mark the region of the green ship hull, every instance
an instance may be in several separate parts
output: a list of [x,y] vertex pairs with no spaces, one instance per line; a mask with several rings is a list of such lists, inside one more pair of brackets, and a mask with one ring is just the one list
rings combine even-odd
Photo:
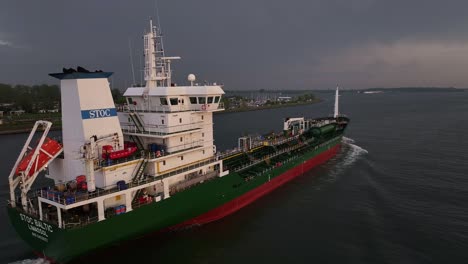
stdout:
[[97,249],[112,245],[122,241],[137,238],[161,230],[202,224],[217,220],[236,211],[313,167],[325,162],[335,155],[339,150],[342,138],[342,132],[335,134],[322,143],[306,147],[300,154],[287,159],[279,166],[271,167],[266,173],[247,179],[236,172],[232,172],[225,176],[216,178],[175,194],[168,199],[142,206],[126,213],[109,218],[105,220],[84,226],[68,229],[60,228],[56,225],[39,220],[36,216],[29,215],[19,208],[8,207],[8,213],[12,224],[20,236],[36,253],[54,261],[62,263],[69,261],[76,257]]

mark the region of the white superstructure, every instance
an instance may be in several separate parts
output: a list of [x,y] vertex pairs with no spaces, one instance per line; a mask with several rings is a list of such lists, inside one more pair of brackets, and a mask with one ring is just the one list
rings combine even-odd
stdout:
[[[62,142],[54,141],[57,149],[52,156],[40,147],[48,134],[45,133],[34,152],[33,159],[35,165],[39,153],[43,153],[44,162],[30,178],[29,168],[23,170],[22,164],[34,164],[27,159],[29,144],[35,131],[34,129],[10,175],[10,186],[13,207],[15,204],[15,192],[18,188],[23,190],[21,201],[24,209],[37,214],[42,221],[44,216],[42,209],[44,204],[55,207],[59,227],[63,227],[62,214],[68,210],[80,207],[84,210],[96,210],[97,221],[106,220],[106,209],[113,210],[125,205],[127,211],[131,211],[134,204],[139,205],[138,199],[150,195],[157,202],[191,186],[216,177],[222,177],[230,172],[223,170],[222,161],[216,157],[216,150],[213,137],[213,112],[224,110],[221,101],[224,91],[220,85],[198,85],[193,74],[188,75],[189,86],[177,86],[172,83],[171,61],[181,57],[165,57],[160,31],[150,21],[150,30],[144,35],[145,75],[146,86],[142,87],[130,87],[125,91],[126,105],[116,107],[113,101],[108,79],[112,73],[99,71],[90,72],[80,67],[73,69],[63,69],[63,73],[55,73],[50,75],[60,80],[63,130]],[[47,169],[47,176],[55,181],[55,188],[34,192],[38,197],[38,206],[33,206],[27,193],[39,171]]]
[[[171,81],[172,71],[170,65],[170,61],[181,57],[165,57],[161,36],[158,29],[150,23],[150,30],[144,37],[145,48],[145,77],[146,83],[145,87],[129,87],[124,94],[128,103],[118,114],[123,133],[126,139],[135,141],[140,148],[148,149],[150,144],[154,143],[158,145],[158,152],[152,153],[154,158],[150,158],[146,167],[146,174],[156,176],[172,172],[189,164],[193,164],[214,158],[216,150],[213,141],[213,112],[224,110],[221,104],[221,97],[224,93],[220,85],[194,85],[195,78],[193,74],[189,75],[190,86],[175,86]],[[222,168],[220,160],[198,168],[198,174],[205,174]],[[167,178],[167,186],[185,180],[188,174],[181,174]]]

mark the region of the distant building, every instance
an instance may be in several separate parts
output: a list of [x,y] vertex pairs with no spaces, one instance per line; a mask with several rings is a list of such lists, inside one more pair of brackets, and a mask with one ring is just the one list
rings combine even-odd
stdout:
[[23,114],[26,112],[23,110],[12,110],[14,111],[10,111],[9,114],[12,115],[16,115],[18,116]]
[[38,113],[58,113],[59,111],[59,109],[46,109],[48,110],[44,109],[40,109],[39,111],[38,109]]
[[292,97],[284,96],[282,97],[278,97],[278,99],[277,97],[278,101],[283,102],[290,102],[292,99]]

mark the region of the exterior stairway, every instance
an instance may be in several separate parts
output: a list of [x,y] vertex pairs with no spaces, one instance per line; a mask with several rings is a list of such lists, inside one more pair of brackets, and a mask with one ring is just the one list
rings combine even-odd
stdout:
[[142,180],[145,176],[144,175],[144,171],[147,165],[148,161],[145,159],[139,163],[139,164],[138,168],[135,173],[135,174],[132,179],[133,183],[137,183]]
[[[142,133],[145,132],[145,128],[142,121],[138,115],[134,112],[130,112],[129,115],[130,118],[133,122],[138,132]],[[137,145],[140,150],[144,150],[144,146],[139,136],[135,136],[131,135],[130,137]]]
[[143,124],[143,123],[138,115],[134,112],[130,112],[129,115],[129,116],[132,120],[136,127],[139,132],[145,132],[145,128]]
[[142,142],[140,137],[131,135],[129,137],[132,141],[136,143],[139,150],[143,150],[144,148],[144,146]]
[[[144,176],[144,171],[147,165],[148,161],[145,159],[139,163],[139,164],[134,176],[132,180],[133,183],[137,183],[140,181],[144,179],[145,175]],[[135,203],[142,193],[144,189],[140,189],[136,191],[134,196],[133,197],[132,203]]]

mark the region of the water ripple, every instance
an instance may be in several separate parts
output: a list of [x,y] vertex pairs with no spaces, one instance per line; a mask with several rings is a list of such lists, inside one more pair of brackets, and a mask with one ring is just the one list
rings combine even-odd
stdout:
[[21,260],[10,263],[11,264],[50,264],[50,262],[42,258],[39,258],[35,259],[29,259]]

